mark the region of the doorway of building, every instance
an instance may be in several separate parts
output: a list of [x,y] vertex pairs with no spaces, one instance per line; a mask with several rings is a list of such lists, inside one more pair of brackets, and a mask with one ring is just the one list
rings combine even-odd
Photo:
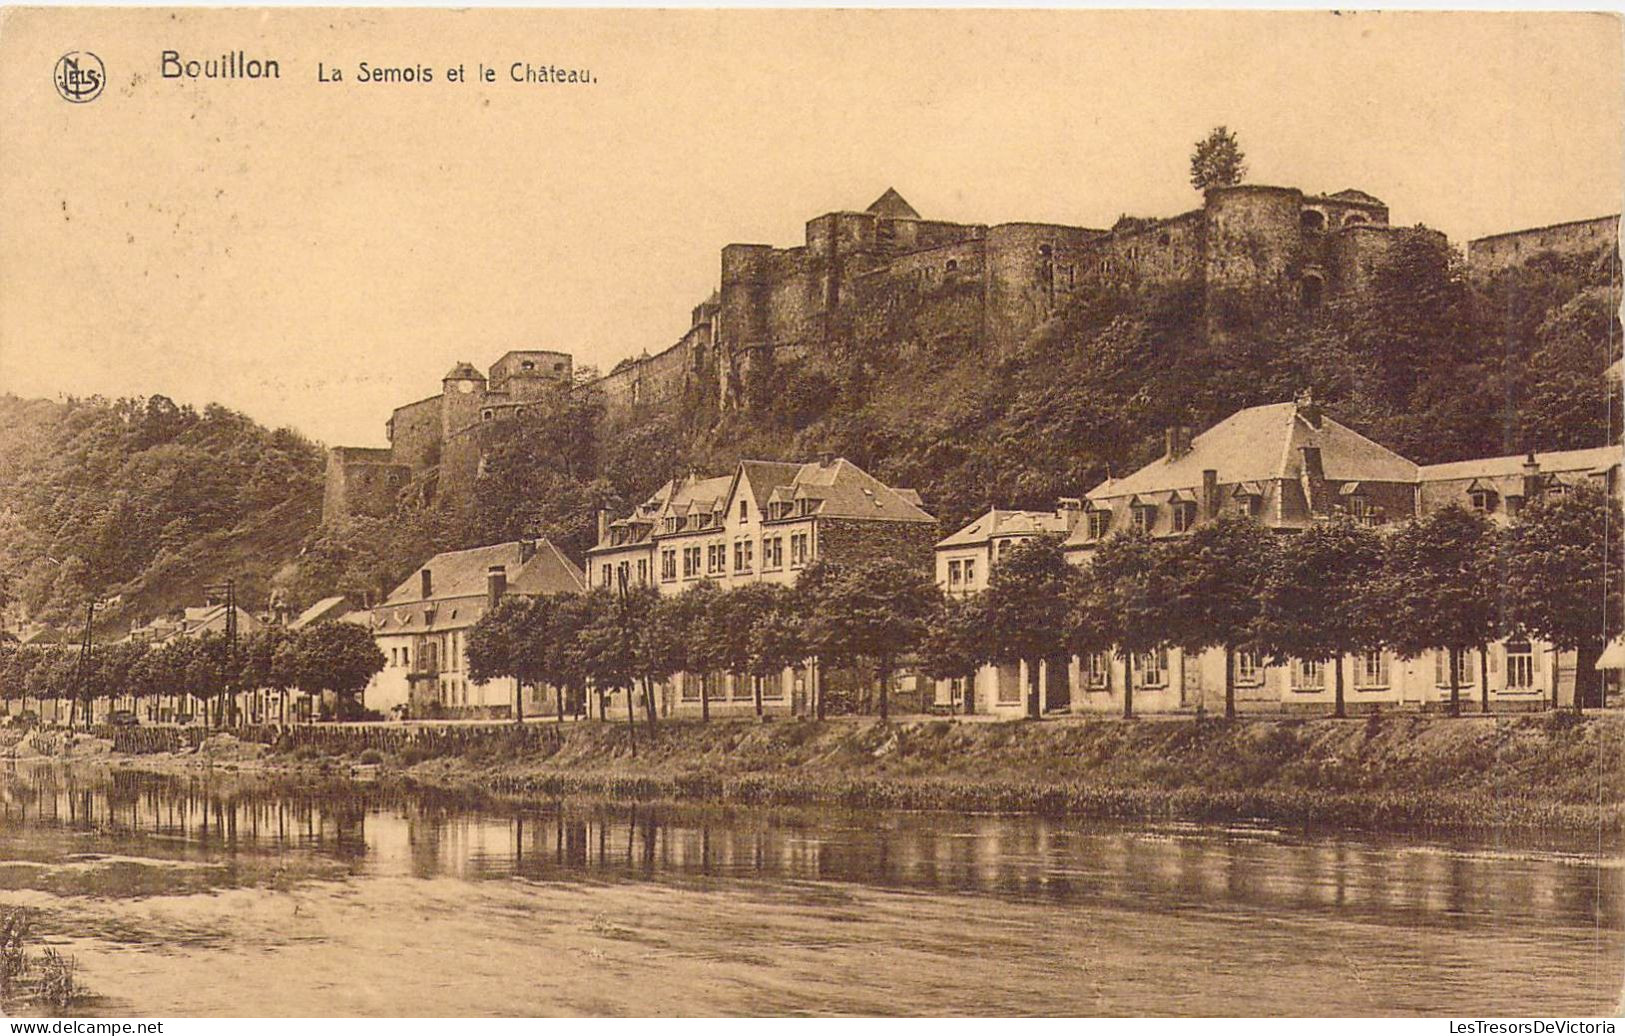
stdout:
[[1071,672],[1070,659],[1064,655],[1055,655],[1045,660],[1045,693],[1044,712],[1062,712],[1069,711],[1071,706]]

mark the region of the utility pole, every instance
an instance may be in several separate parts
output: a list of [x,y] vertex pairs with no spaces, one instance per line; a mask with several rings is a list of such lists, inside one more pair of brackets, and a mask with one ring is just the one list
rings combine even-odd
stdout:
[[223,592],[226,621],[225,632],[228,647],[226,665],[226,671],[217,705],[216,728],[224,726],[228,702],[234,726],[236,718],[236,704],[233,692],[235,688],[238,628],[237,617],[237,606],[234,578],[227,578],[224,583],[204,587],[207,592]]
[[[80,651],[77,662],[72,695],[70,699],[69,733],[74,732],[77,703],[84,694],[85,685],[88,679],[91,660],[93,620],[97,602],[93,600],[88,604]],[[91,709],[87,702],[86,709],[86,729],[91,726]]]

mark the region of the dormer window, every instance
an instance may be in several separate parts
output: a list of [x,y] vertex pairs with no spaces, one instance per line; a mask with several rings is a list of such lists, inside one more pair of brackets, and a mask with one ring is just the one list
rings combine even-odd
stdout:
[[1155,526],[1157,509],[1155,504],[1137,504],[1132,507],[1132,518],[1133,528],[1139,532],[1150,533]]
[[1174,531],[1180,533],[1188,531],[1196,524],[1197,506],[1193,501],[1176,501],[1172,506],[1172,523]]
[[534,371],[536,366],[534,361],[530,360],[523,360],[520,365],[521,369],[525,371]]
[[1088,538],[1097,540],[1103,538],[1110,529],[1111,519],[1111,510],[1098,509],[1088,512]]
[[1486,514],[1491,513],[1495,510],[1495,495],[1492,491],[1485,489],[1473,489],[1469,493],[1472,509],[1477,512]]

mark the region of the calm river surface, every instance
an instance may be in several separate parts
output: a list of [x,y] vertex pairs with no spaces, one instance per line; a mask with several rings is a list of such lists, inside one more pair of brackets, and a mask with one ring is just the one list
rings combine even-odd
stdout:
[[77,956],[94,1014],[164,1016],[250,1015],[1345,1014],[1573,1015],[1611,1012],[1618,1004],[1625,950],[1621,860],[1616,848],[1311,835],[1267,829],[1160,825],[1118,826],[1012,817],[560,805],[520,810],[437,796],[363,792],[326,799],[245,782],[30,770],[0,772],[0,902],[35,908],[43,937]]

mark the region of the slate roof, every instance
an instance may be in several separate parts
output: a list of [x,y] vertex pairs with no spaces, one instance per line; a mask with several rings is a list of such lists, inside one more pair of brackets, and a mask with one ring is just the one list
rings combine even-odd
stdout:
[[819,502],[814,511],[818,517],[831,518],[935,523],[936,519],[914,502],[919,496],[911,490],[894,490],[845,459],[837,458],[828,463],[812,462],[802,464],[791,482],[779,487],[783,492],[781,497],[794,500],[807,499]]
[[921,219],[920,215],[894,188],[889,188],[865,210],[869,213],[889,218]]
[[585,578],[581,570],[546,539],[537,539],[535,555],[529,561],[521,563],[521,543],[515,541],[435,555],[416,570],[385,599],[382,608],[425,602],[420,595],[422,570],[431,570],[431,602],[464,597],[485,597],[488,568],[497,565],[505,565],[509,592],[534,595],[585,590]]
[[289,623],[289,629],[298,630],[317,622],[339,617],[348,610],[348,598],[341,595],[321,599],[306,609],[296,618]]
[[937,549],[981,545],[998,536],[1048,534],[1064,534],[1068,532],[1068,524],[1065,516],[1046,511],[1001,510],[995,508],[988,511],[951,535],[937,543]]
[[1383,482],[1416,483],[1419,469],[1416,464],[1323,415],[1318,429],[1299,410],[1298,404],[1289,402],[1243,409],[1193,438],[1188,452],[1174,461],[1163,456],[1127,476],[1096,487],[1086,495],[1095,504],[1107,499],[1201,487],[1203,470],[1216,469],[1220,483],[1274,480],[1297,480],[1302,474],[1301,446],[1319,446],[1324,474],[1329,481],[1361,480]]
[[[1422,482],[1431,482],[1482,477],[1520,476],[1527,457],[1526,453],[1507,456],[1475,459],[1423,466],[1419,469]],[[1622,462],[1622,450],[1618,445],[1590,449],[1537,453],[1536,458],[1542,474],[1579,471],[1589,473],[1601,471]]]

